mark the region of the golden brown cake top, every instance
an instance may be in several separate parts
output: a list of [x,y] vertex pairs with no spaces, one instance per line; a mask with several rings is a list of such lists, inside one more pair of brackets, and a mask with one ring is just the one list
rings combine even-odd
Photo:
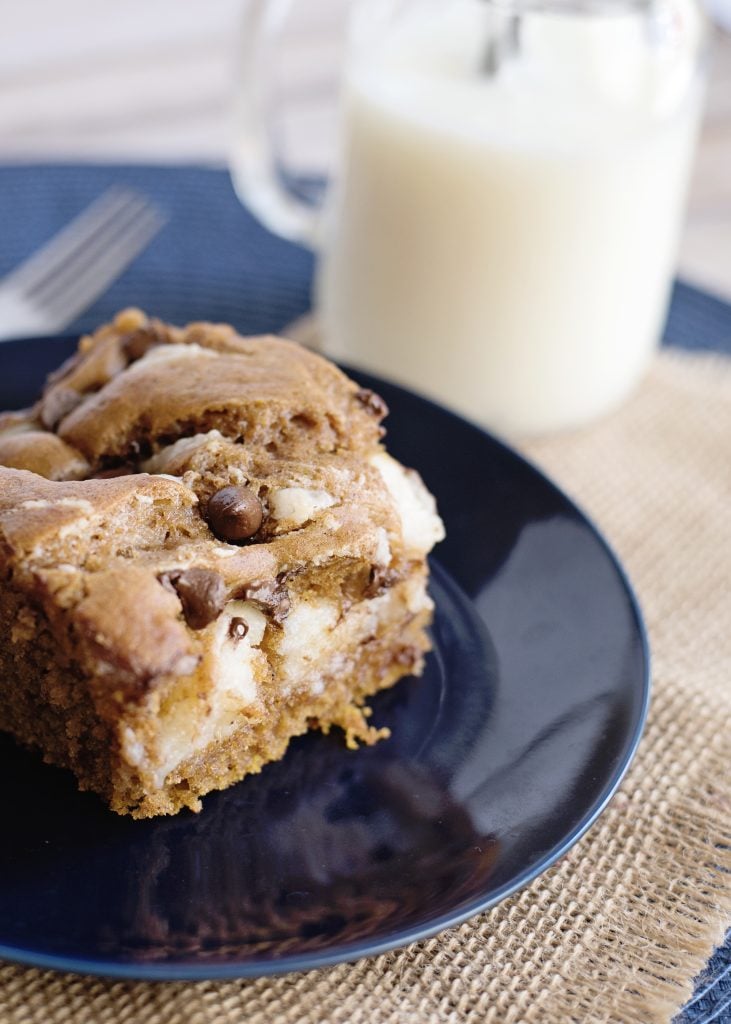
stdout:
[[294,343],[274,337],[242,338],[229,326],[198,323],[179,330],[129,310],[119,315],[113,324],[81,340],[78,354],[50,380],[37,411],[40,422],[96,465],[107,459],[133,457],[153,450],[163,441],[217,429],[226,437],[255,444],[264,443],[282,448],[329,452],[375,443],[379,438],[378,419],[365,394],[330,362]]

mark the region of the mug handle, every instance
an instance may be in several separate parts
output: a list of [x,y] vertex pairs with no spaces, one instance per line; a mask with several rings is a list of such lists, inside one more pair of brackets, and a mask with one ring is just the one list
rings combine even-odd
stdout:
[[321,212],[328,179],[333,175],[337,142],[337,112],[350,2],[341,0],[267,0],[248,0],[244,13],[233,114],[230,167],[235,190],[241,200],[269,230],[289,240],[318,250],[322,233]]

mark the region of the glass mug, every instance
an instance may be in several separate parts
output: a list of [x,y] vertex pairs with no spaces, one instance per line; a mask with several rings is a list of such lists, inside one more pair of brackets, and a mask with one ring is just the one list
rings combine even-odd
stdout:
[[319,253],[314,297],[325,354],[417,388],[500,433],[523,434],[576,426],[615,407],[640,379],[656,348],[666,312],[703,94],[706,25],[694,0],[351,0],[248,0],[231,167],[238,195],[270,229]]

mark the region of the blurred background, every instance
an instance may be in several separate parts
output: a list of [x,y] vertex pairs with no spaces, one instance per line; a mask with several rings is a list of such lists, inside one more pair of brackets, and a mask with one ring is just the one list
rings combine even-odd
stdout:
[[[238,35],[244,0],[126,0],[124,4],[97,3],[92,0],[23,0],[1,0],[3,30],[0,40],[0,162],[96,162],[225,165],[229,143],[229,114]],[[696,164],[679,264],[679,276],[728,299],[731,295],[731,1],[706,0],[710,13],[728,30],[717,32],[710,89],[701,143]],[[320,0],[310,0],[314,14]]]

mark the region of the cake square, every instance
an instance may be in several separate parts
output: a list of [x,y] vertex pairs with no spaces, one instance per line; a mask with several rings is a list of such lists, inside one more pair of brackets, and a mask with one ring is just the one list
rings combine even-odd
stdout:
[[311,728],[341,728],[349,745],[375,742],[383,734],[369,725],[366,699],[404,676],[422,671],[433,605],[427,593],[427,554],[444,533],[433,499],[416,473],[403,467],[384,449],[381,422],[387,411],[379,396],[360,388],[330,362],[283,338],[242,338],[230,326],[203,324],[175,328],[130,309],[80,342],[78,353],[54,374],[33,409],[0,415],[0,624],[0,663],[5,683],[0,705],[0,727],[53,763],[73,770],[81,788],[95,791],[117,812],[145,818],[200,807],[204,793],[226,787],[283,755],[291,738]]

